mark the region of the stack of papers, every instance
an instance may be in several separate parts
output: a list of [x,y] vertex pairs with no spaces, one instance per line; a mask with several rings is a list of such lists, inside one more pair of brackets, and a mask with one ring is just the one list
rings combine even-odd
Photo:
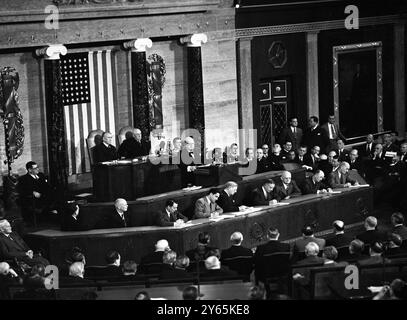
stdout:
[[367,184],[361,184],[363,185],[358,185],[352,186],[354,185],[350,186],[354,188],[364,187],[368,187],[371,185]]
[[209,218],[210,221],[216,221],[214,222],[220,221],[226,218],[224,215],[220,215],[222,216],[219,216],[215,218]]
[[283,202],[279,202],[270,206],[281,206],[288,205],[291,203]]
[[187,191],[189,191],[198,190],[202,188],[202,186],[193,186],[191,187],[187,187],[182,189],[182,190]]

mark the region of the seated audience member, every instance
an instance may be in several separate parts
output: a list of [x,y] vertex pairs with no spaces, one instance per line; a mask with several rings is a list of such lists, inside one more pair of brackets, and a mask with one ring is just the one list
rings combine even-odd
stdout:
[[355,262],[368,258],[368,256],[364,253],[365,247],[363,241],[362,241],[358,239],[353,239],[349,245],[349,251],[348,255],[344,255],[341,259],[341,260],[345,260],[351,262]]
[[62,278],[63,283],[68,284],[74,284],[72,283],[85,285],[88,284],[92,284],[92,281],[90,281],[86,279],[84,279],[85,271],[85,265],[81,262],[73,262],[69,268],[69,276],[66,278]]
[[345,162],[341,162],[339,169],[338,169],[330,174],[329,179],[329,184],[333,189],[336,188],[347,188],[353,185],[358,185],[360,184],[356,181],[350,178],[349,173],[349,167],[350,169],[349,163]]
[[374,137],[372,134],[368,134],[366,137],[366,143],[359,147],[359,153],[361,157],[362,161],[364,161],[371,158],[373,155],[375,148]]
[[110,212],[109,213],[105,218],[103,224],[104,228],[120,228],[129,227],[130,225],[130,219],[127,213],[128,205],[126,200],[121,198],[118,198],[114,203],[115,209]]
[[12,231],[12,228],[8,220],[4,219],[0,221],[0,257],[7,260],[14,260],[21,261],[25,263],[30,266],[40,263],[45,265],[49,265],[49,262],[39,254],[35,254],[18,234]]
[[181,177],[181,181],[182,187],[187,187],[195,185],[195,177],[194,172],[196,169],[195,161],[199,162],[198,161],[199,155],[194,155],[195,143],[193,137],[185,137],[184,142],[183,149],[181,150],[180,161],[178,165],[180,169]]
[[169,246],[168,241],[164,239],[158,241],[155,245],[155,252],[149,254],[141,258],[140,267],[140,272],[146,274],[158,274],[161,272],[163,261],[163,255],[165,251],[167,251],[171,250]]
[[188,218],[183,215],[179,212],[178,211],[178,203],[173,200],[166,200],[165,210],[158,213],[158,218],[157,225],[162,226],[169,226],[180,225],[188,221]]
[[118,277],[122,275],[122,270],[120,265],[121,259],[121,258],[120,254],[116,251],[112,250],[107,253],[105,257],[106,265],[104,268],[101,268],[96,271],[92,275],[92,276],[99,277]]
[[370,216],[365,219],[364,225],[365,231],[360,234],[359,234],[355,237],[360,240],[365,244],[371,245],[372,244],[376,242],[381,242],[385,240],[385,234],[377,230],[377,223],[378,223],[376,218],[372,216]]
[[248,300],[266,300],[266,291],[264,285],[257,285],[259,286],[254,286],[249,289],[248,298]]
[[364,177],[364,173],[362,168],[362,164],[360,160],[357,158],[359,158],[358,151],[357,149],[352,149],[349,154],[348,157],[349,164],[350,166],[350,170],[355,170],[360,174]]
[[227,183],[226,181],[225,187],[220,193],[220,195],[217,201],[217,204],[222,208],[223,212],[223,213],[232,212],[236,212],[244,210],[247,207],[243,206],[238,206],[235,201],[234,196],[237,192],[238,188],[238,184],[232,181],[228,181]]
[[291,150],[292,152],[292,143],[291,141],[287,141],[283,144],[283,148],[281,152],[281,159],[283,162],[287,162],[289,159],[289,154]]
[[267,237],[268,241],[264,244],[258,246],[256,250],[254,255],[254,259],[255,263],[258,263],[265,255],[269,255],[277,253],[287,253],[291,254],[291,249],[290,244],[286,243],[284,243],[278,240],[280,235],[278,229],[271,227],[270,227],[267,232]]
[[307,152],[307,147],[305,146],[300,146],[297,151],[298,154],[296,156],[294,161],[300,165],[300,166],[306,168],[304,169],[308,169],[306,165],[305,164],[307,161],[307,157],[309,157],[309,155]]
[[269,171],[269,164],[265,157],[264,156],[263,149],[260,148],[256,150],[257,167],[256,172],[257,173],[262,173],[268,171]]
[[398,146],[394,143],[394,139],[391,134],[384,134],[383,138],[384,140],[383,147],[383,151],[384,153],[389,152],[399,152],[399,150]]
[[317,243],[311,241],[306,244],[304,248],[305,252],[305,258],[296,262],[296,265],[310,265],[319,264],[323,265],[325,261],[325,259],[318,256],[320,249]]
[[387,249],[385,253],[386,256],[389,257],[401,255],[403,255],[403,256],[407,254],[407,250],[401,247],[403,242],[401,236],[398,234],[394,233],[390,233],[387,237],[386,247],[385,248]]
[[391,262],[390,260],[384,257],[382,257],[382,255],[384,251],[384,247],[382,243],[380,242],[376,242],[371,245],[370,244],[369,252],[369,256],[371,257],[358,261],[358,265],[363,266],[377,264],[387,263]]
[[330,151],[328,154],[327,159],[325,160],[321,159],[319,162],[318,169],[322,170],[327,178],[329,175],[339,167],[339,163],[338,158],[335,151]]
[[399,152],[400,157],[400,161],[406,163],[407,163],[407,142],[405,142],[401,144],[400,149],[400,154]]
[[39,275],[26,276],[23,281],[24,291],[20,291],[15,293],[13,297],[14,300],[56,300],[55,291],[46,289],[45,286],[46,278]]
[[222,149],[218,147],[216,148],[214,148],[212,152],[212,164],[216,165],[217,164],[223,164],[223,156]]
[[295,151],[294,150],[290,150],[288,154],[288,156],[287,161],[291,163],[295,163],[296,155]]
[[246,148],[245,153],[245,157],[244,162],[249,162],[254,160],[255,158],[254,153],[254,149],[252,148]]
[[271,179],[267,179],[262,185],[262,186],[257,188],[253,190],[251,196],[251,200],[253,205],[256,206],[272,205],[277,203],[275,192],[275,184],[273,180]]
[[379,293],[378,293],[374,296],[373,300],[406,300],[407,298],[407,286],[406,282],[401,279],[396,279],[391,282],[390,286],[386,285],[383,286]]
[[198,291],[196,287],[194,286],[189,286],[183,289],[182,296],[183,300],[198,300]]
[[326,240],[321,238],[316,238],[314,235],[314,229],[312,226],[306,225],[302,230],[302,238],[295,241],[293,248],[293,255],[294,259],[296,259],[300,258],[305,251],[305,248],[308,243],[313,242],[317,244],[319,249],[323,250],[325,246]]
[[268,159],[269,155],[270,157],[269,150],[269,146],[267,144],[263,144],[262,147],[263,153],[263,157],[266,159]]
[[148,292],[144,291],[141,291],[137,293],[134,300],[151,300],[150,296],[149,296]]
[[7,262],[0,262],[0,300],[10,300],[11,298],[10,292],[9,289],[10,286],[14,286],[20,284],[22,280],[18,277],[17,273],[13,270]]
[[173,144],[171,150],[171,155],[174,155],[180,153],[182,146],[182,139],[179,137],[175,137],[173,140]]
[[223,213],[223,209],[216,203],[220,195],[220,194],[219,190],[215,188],[211,188],[206,196],[197,200],[195,204],[195,212],[193,218],[194,219],[215,217]]
[[223,162],[226,163],[233,163],[239,161],[239,152],[237,143],[232,143],[231,146],[226,148],[226,152],[223,153]]
[[382,144],[379,143],[375,145],[375,146],[373,154],[370,158],[366,160],[366,177],[368,180],[373,182],[376,179],[380,177],[384,174],[387,167],[387,165],[385,157],[385,153],[383,152],[383,148]]
[[125,139],[119,147],[118,152],[120,158],[131,159],[138,157],[145,156],[149,154],[150,149],[147,143],[142,140],[142,134],[140,129],[135,129],[134,132],[130,131],[126,132]]
[[347,160],[349,156],[349,151],[345,149],[345,145],[343,140],[339,139],[338,141],[337,139],[338,148],[339,149],[335,150],[339,158],[339,160],[340,162],[347,161]]
[[305,156],[304,164],[305,164],[307,171],[314,171],[318,168],[320,160],[320,147],[318,146],[314,146],[311,150],[309,156]]
[[21,206],[22,215],[25,221],[30,224],[37,211],[41,211],[42,214],[54,214],[58,213],[55,208],[56,197],[52,187],[48,182],[44,174],[40,171],[37,163],[33,161],[28,161],[26,165],[27,174],[20,177],[18,181],[19,202]]
[[348,264],[346,261],[339,262],[335,261],[338,259],[338,250],[333,246],[326,246],[323,250],[322,258],[325,259],[324,264],[324,266],[328,267],[332,267],[345,266]]
[[350,235],[346,234],[344,230],[345,228],[344,222],[340,220],[335,220],[333,223],[333,231],[334,235],[326,239],[326,246],[333,246],[337,249],[339,250],[342,248],[348,248],[350,243],[353,239]]
[[68,204],[66,207],[65,213],[63,219],[62,217],[61,230],[64,231],[76,231],[85,230],[86,228],[82,225],[81,220],[81,218],[79,214],[80,210],[78,205],[74,204]]
[[182,256],[177,256],[174,264],[172,269],[163,270],[161,273],[160,278],[163,279],[186,279],[191,278],[194,276],[186,270],[188,268],[190,263],[190,259],[186,256],[184,255],[180,255]]
[[233,276],[237,276],[237,273],[222,266],[220,261],[218,257],[214,256],[210,256],[204,260],[206,270],[202,273],[201,277],[204,278],[218,278],[220,279],[224,277]]
[[226,266],[231,270],[233,270],[242,275],[250,275],[253,269],[253,253],[251,249],[242,246],[243,237],[242,233],[238,232],[234,232],[230,237],[231,247],[221,251],[221,260],[222,264]]
[[112,134],[108,132],[104,132],[102,136],[103,143],[96,145],[93,149],[93,158],[95,163],[103,162],[108,161],[117,160],[118,156],[117,151],[115,146],[111,144],[111,143],[113,139],[113,135]]
[[395,233],[400,235],[403,241],[405,241],[407,238],[407,227],[405,226],[404,225],[404,215],[400,212],[394,212],[391,217],[392,229],[392,233]]
[[306,178],[302,187],[302,192],[304,195],[309,194],[316,194],[332,192],[332,189],[325,185],[322,180],[324,179],[324,172],[321,170],[316,170],[314,174],[310,177]]
[[276,183],[275,192],[275,196],[278,201],[285,200],[292,198],[297,197],[301,195],[301,192],[295,181],[291,179],[291,173],[288,171],[284,171],[281,177],[281,181],[280,181]]
[[170,274],[172,274],[174,270],[174,264],[176,260],[177,256],[176,252],[172,250],[168,250],[163,253],[163,262],[160,274],[160,279],[167,279],[167,275]]
[[122,270],[123,279],[128,280],[134,280],[139,277],[136,276],[138,276],[137,271],[138,267],[136,262],[132,260],[128,260],[123,263]]
[[196,248],[187,251],[186,254],[189,258],[191,262],[198,261],[203,261],[206,257],[209,252],[213,249],[210,245],[209,247],[210,240],[210,236],[209,233],[205,232],[201,232],[198,236],[198,243]]
[[282,160],[281,151],[281,147],[279,144],[275,144],[273,147],[273,151],[272,153],[267,159],[269,163],[270,169],[271,171],[276,170],[284,170],[284,166],[281,164]]

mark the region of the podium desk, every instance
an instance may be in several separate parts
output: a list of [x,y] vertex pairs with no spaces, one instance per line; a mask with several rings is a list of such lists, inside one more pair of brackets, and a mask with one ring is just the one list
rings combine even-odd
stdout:
[[237,182],[242,180],[242,176],[239,173],[240,164],[235,163],[235,164],[208,165],[198,166],[194,172],[196,185],[207,187],[216,186],[224,184],[229,181],[233,181]]

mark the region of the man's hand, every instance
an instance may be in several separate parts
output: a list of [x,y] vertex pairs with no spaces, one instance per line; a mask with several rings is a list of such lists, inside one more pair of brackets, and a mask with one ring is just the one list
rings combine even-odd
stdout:
[[248,209],[248,207],[244,205],[240,206],[239,207],[239,211],[244,211]]
[[187,166],[187,172],[192,172],[196,170],[196,166]]
[[329,189],[328,187],[327,192],[332,193],[333,191],[330,187]]
[[286,200],[290,199],[290,196],[287,196],[283,199]]
[[345,188],[349,188],[351,185],[351,183],[345,183],[344,186]]
[[8,271],[9,274],[13,277],[18,277],[17,273],[12,269],[10,268]]
[[354,184],[354,186],[359,186],[359,183],[356,181]]
[[27,256],[31,259],[33,259],[33,251],[32,250],[28,250],[26,253]]
[[323,190],[319,190],[321,191],[319,192],[324,194],[328,192],[326,189],[322,189]]
[[275,199],[269,201],[269,205],[273,205],[277,204],[277,200]]
[[33,191],[33,194],[35,198],[40,198],[41,196],[41,194],[39,192]]

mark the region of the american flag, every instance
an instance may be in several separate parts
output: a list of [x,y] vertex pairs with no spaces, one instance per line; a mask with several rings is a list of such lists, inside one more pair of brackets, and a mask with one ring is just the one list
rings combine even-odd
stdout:
[[86,144],[86,139],[90,131],[98,129],[111,132],[115,137],[115,123],[114,106],[116,99],[116,82],[114,56],[110,49],[105,51],[99,51],[80,53],[74,53],[68,54],[61,59],[62,87],[63,95],[64,111],[69,167],[69,175],[88,172],[90,171],[90,166],[89,157]]

